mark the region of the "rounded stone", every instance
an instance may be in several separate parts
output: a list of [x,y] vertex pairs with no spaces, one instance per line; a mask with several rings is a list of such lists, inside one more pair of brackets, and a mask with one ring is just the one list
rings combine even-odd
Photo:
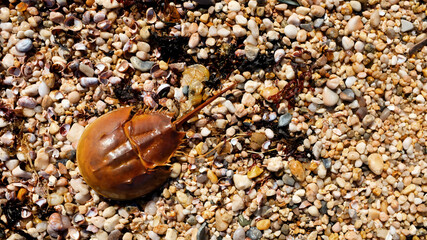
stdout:
[[322,94],[323,98],[324,105],[328,106],[332,106],[336,105],[339,99],[339,98],[338,94],[333,91],[327,87],[325,87]]
[[233,176],[233,180],[236,188],[240,190],[244,190],[250,187],[251,187],[252,183],[252,179],[251,181],[247,176],[247,175],[234,174]]
[[146,72],[149,71],[154,64],[154,62],[148,61],[143,61],[138,58],[134,56],[130,58],[131,63],[134,68],[142,72]]
[[353,16],[348,22],[346,26],[344,31],[346,35],[348,35],[355,31],[362,29],[364,25],[363,24],[362,20],[360,16]]
[[228,9],[229,11],[233,11],[237,12],[240,11],[241,8],[239,2],[232,0],[234,1],[230,1],[228,4]]
[[27,38],[25,39],[23,39],[17,42],[15,46],[16,50],[20,52],[27,52],[31,50],[33,46],[32,40]]
[[305,179],[305,172],[304,168],[300,162],[296,160],[291,160],[289,163],[289,167],[292,174],[298,181],[304,181]]
[[80,95],[79,92],[75,91],[73,91],[68,94],[68,99],[71,104],[73,104],[78,103],[80,99]]
[[322,17],[325,13],[325,9],[322,7],[318,5],[312,5],[311,8],[311,14],[315,17]]
[[262,232],[255,227],[251,227],[246,233],[246,236],[252,240],[257,240],[261,239],[262,235]]
[[374,174],[379,175],[383,172],[384,164],[384,163],[383,159],[381,155],[377,153],[372,153],[374,154],[369,155],[368,160],[368,164],[369,168]]
[[244,229],[240,227],[241,228],[236,229],[236,230],[233,235],[233,240],[245,240],[245,231]]
[[266,230],[270,228],[270,225],[271,223],[269,219],[265,219],[261,220],[256,223],[256,227],[260,230]]
[[297,27],[293,25],[287,25],[284,30],[286,36],[291,39],[295,39],[297,35],[298,31]]

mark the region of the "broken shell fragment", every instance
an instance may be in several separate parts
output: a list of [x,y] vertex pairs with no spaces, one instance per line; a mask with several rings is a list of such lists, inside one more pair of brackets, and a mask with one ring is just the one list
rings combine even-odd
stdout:
[[113,85],[119,84],[121,82],[121,78],[117,77],[110,77],[108,80],[109,83]]
[[120,61],[122,62],[118,65],[117,70],[118,71],[122,73],[127,71],[129,69],[129,65],[130,65],[128,61],[124,60],[122,61]]
[[[104,79],[105,80],[109,78],[113,75],[113,71],[109,70],[108,70],[106,71],[105,71],[99,74],[99,77],[101,81],[102,83]],[[96,74],[96,69],[95,72]]]
[[170,89],[170,85],[168,84],[164,84],[160,85],[160,86],[157,91],[157,95],[160,97],[164,97],[169,93]]
[[150,70],[150,73],[154,79],[162,78],[163,77],[167,78],[170,74],[170,71],[166,71],[159,68],[161,67],[157,64],[155,64],[155,66],[154,64]]
[[9,67],[7,71],[8,74],[13,76],[17,77],[21,76],[21,69],[19,67],[11,66],[13,67]]
[[81,43],[78,43],[74,44],[73,48],[78,51],[86,51],[87,49],[86,45],[80,42]]
[[127,26],[131,28],[133,28],[135,25],[135,20],[133,18],[125,17],[124,16],[123,21],[126,25]]
[[55,73],[59,73],[63,71],[66,67],[66,64],[62,62],[54,62],[51,66],[51,72]]
[[112,25],[110,20],[104,20],[102,21],[97,23],[97,28],[98,28],[103,31],[105,31],[111,28]]
[[65,19],[64,23],[65,27],[69,30],[74,31],[80,31],[82,29],[83,25],[82,21],[79,19],[73,16],[69,16]]
[[184,71],[186,64],[185,62],[180,62],[182,63],[172,63],[167,66],[172,70],[176,70],[174,71],[180,72]]
[[99,63],[95,64],[95,70],[94,68],[95,74],[97,74],[98,75],[107,71],[108,70],[108,66],[106,64],[102,63]]
[[152,24],[156,22],[157,20],[157,16],[153,8],[149,8],[148,10],[147,8],[146,15],[147,23]]
[[31,77],[33,72],[34,66],[35,65],[31,62],[27,62],[26,64],[22,66],[21,73],[22,71],[23,76],[27,77]]
[[59,130],[60,134],[63,136],[67,136],[68,133],[70,129],[70,124],[65,124],[61,126]]
[[80,79],[80,83],[82,87],[86,88],[94,86],[98,84],[98,78],[94,77],[83,77],[81,78]]
[[283,57],[285,54],[285,53],[284,49],[280,49],[276,50],[274,54],[274,58],[275,62],[279,62]]

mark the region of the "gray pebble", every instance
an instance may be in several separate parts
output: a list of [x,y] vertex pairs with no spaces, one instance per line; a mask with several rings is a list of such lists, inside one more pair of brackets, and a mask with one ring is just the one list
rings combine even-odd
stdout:
[[207,224],[206,222],[202,224],[198,230],[197,235],[197,240],[208,240],[209,238],[208,233]]
[[192,226],[197,224],[197,222],[196,218],[192,215],[187,219],[187,223],[191,225]]
[[406,20],[401,20],[401,32],[406,32],[410,31],[414,29],[414,25],[410,22]]
[[283,183],[289,186],[293,186],[295,183],[295,179],[294,181],[293,177],[288,174],[284,174],[282,177],[282,181],[285,182]]
[[[300,24],[300,27],[308,32],[311,32],[313,29],[313,24],[311,23],[307,23],[303,24]],[[316,24],[317,19],[315,22]],[[322,22],[323,24],[323,21]]]
[[344,101],[353,101],[355,97],[355,96],[354,92],[350,89],[345,89],[344,91],[339,94],[340,98]]
[[206,174],[199,174],[201,175],[197,176],[197,181],[198,183],[202,183],[202,184],[206,182],[208,179]]
[[322,200],[321,203],[322,203],[322,207],[320,209],[320,213],[322,214],[326,214],[328,209],[327,206],[327,202]]
[[387,106],[382,112],[380,116],[380,118],[383,122],[384,121],[390,116],[391,112],[391,111]]
[[319,18],[315,20],[313,25],[314,25],[315,28],[319,28],[323,25],[324,21],[324,19],[320,18]]
[[27,52],[31,50],[33,46],[32,40],[27,38],[25,39],[23,39],[17,42],[15,46],[16,50],[20,52]]
[[108,240],[119,240],[121,238],[122,234],[119,230],[115,229],[117,230],[113,230],[108,236]]
[[289,233],[289,231],[290,229],[288,224],[284,224],[283,226],[282,224],[281,231],[284,235],[288,235]]
[[327,159],[322,159],[322,161],[326,169],[330,169],[331,167],[331,165],[332,163],[330,158],[325,158]]
[[241,226],[244,227],[250,224],[252,222],[244,216],[243,215],[239,215],[238,217],[238,221]]
[[186,97],[188,94],[189,90],[189,86],[185,86],[182,88],[182,92]]
[[245,240],[245,231],[244,229],[240,227],[241,228],[236,229],[236,230],[233,235],[233,240]]
[[292,117],[293,116],[289,113],[287,113],[285,114],[280,116],[279,120],[278,127],[283,127],[288,126],[291,121]]
[[260,230],[259,231],[256,227],[252,227],[246,232],[246,236],[250,238],[252,240],[257,240],[261,238],[262,236],[262,234]]
[[271,211],[269,206],[262,206],[261,208],[257,209],[254,213],[254,215],[258,217],[258,216],[263,217],[269,217],[270,214],[271,216]]
[[369,43],[368,42],[365,46],[365,51],[368,51],[366,52],[371,53],[375,51],[375,46],[373,44]]
[[133,67],[138,70],[142,72],[146,72],[149,71],[154,64],[154,62],[150,61],[143,61],[138,58],[134,56],[130,58],[130,60]]

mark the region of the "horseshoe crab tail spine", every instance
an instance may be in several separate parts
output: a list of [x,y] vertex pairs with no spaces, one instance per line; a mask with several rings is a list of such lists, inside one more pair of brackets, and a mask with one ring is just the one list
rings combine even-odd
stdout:
[[233,89],[236,85],[236,83],[233,83],[233,84],[229,86],[222,90],[218,93],[208,99],[200,105],[195,108],[195,109],[173,122],[173,125],[176,127],[174,128],[178,128],[181,126],[190,119],[201,110],[212,102],[217,98],[229,90]]

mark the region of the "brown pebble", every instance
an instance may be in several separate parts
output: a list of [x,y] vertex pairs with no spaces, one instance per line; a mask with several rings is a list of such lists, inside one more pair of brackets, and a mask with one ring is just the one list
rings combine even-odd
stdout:
[[42,103],[41,105],[43,109],[47,109],[48,107],[52,106],[53,102],[52,98],[49,96],[47,95],[43,97]]
[[322,17],[325,13],[325,9],[322,7],[318,5],[312,5],[311,8],[311,14],[315,17]]
[[300,162],[296,160],[291,160],[289,163],[289,167],[293,176],[299,181],[304,181],[305,177],[305,172],[303,167],[301,163],[302,162]]
[[20,188],[17,195],[18,200],[23,201],[25,196],[28,191],[24,188]]
[[360,107],[356,112],[356,114],[359,118],[361,120],[367,115],[368,111],[366,107]]
[[252,134],[250,139],[251,139],[250,147],[255,150],[257,150],[261,149],[262,144],[267,140],[267,138],[264,133],[262,133],[256,132]]
[[80,95],[77,91],[73,91],[68,94],[68,99],[72,105],[73,104],[78,103],[80,99]]

